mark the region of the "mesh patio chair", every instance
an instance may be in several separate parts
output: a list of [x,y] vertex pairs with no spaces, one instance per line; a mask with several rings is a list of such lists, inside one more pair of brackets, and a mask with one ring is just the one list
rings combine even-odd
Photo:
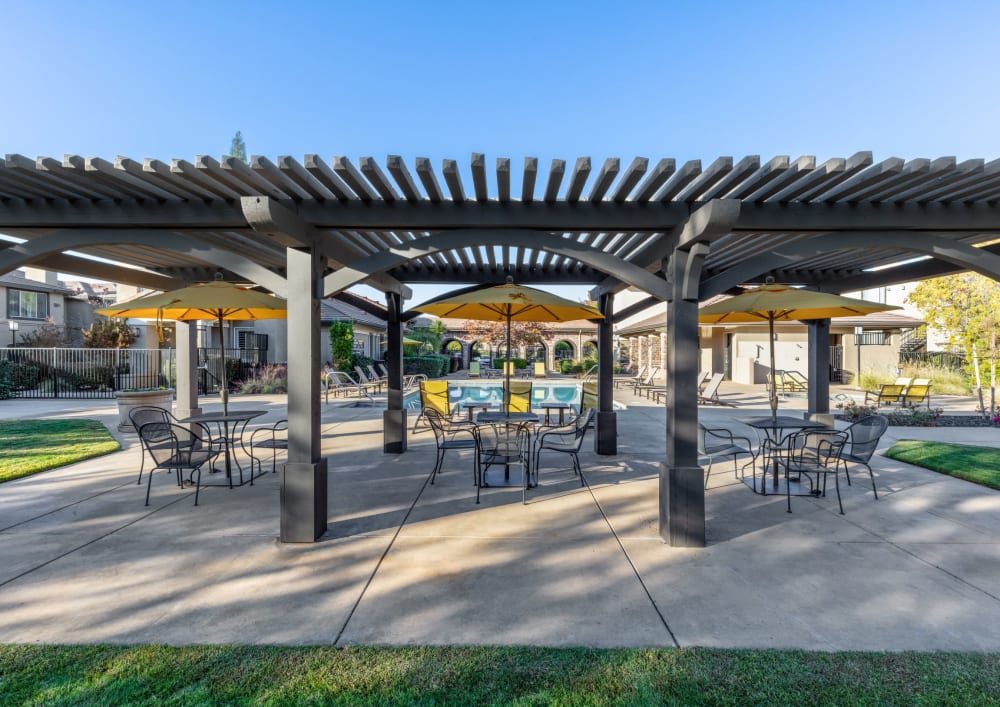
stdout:
[[[129,411],[129,419],[137,433],[144,424],[155,423],[163,423],[179,425],[177,418],[168,410],[154,406],[138,406]],[[195,429],[198,436],[208,447],[221,451],[224,447],[224,441],[213,437],[209,428],[198,423],[190,423]],[[137,485],[141,484],[141,479],[144,468],[146,453],[145,447],[141,445],[140,454],[140,468],[137,480]],[[186,439],[182,436],[180,443],[184,446],[188,446],[192,443],[190,439]]]
[[[566,425],[547,429],[537,435],[532,448],[532,462],[530,467],[529,484],[537,486],[540,469],[540,457],[542,451],[551,451],[567,454],[571,457],[574,474],[579,476],[581,486],[586,485],[582,474],[578,455],[588,427],[592,421],[595,413],[595,408],[588,408],[586,412],[576,417],[573,421]],[[530,482],[530,475],[534,476],[534,485]]]
[[288,450],[288,440],[287,435],[288,425],[286,419],[282,419],[272,425],[258,428],[250,436],[249,448],[251,455],[251,486],[253,482],[253,470],[252,465],[255,460],[259,470],[262,474],[261,461],[253,454],[253,450],[259,448],[272,450],[272,473],[276,473],[276,466],[277,450]]
[[473,426],[465,422],[453,421],[445,417],[436,409],[432,407],[426,407],[423,413],[434,433],[437,452],[435,465],[429,483],[433,484],[442,466],[445,453],[449,450],[476,450],[477,444]]
[[476,496],[476,504],[480,503],[480,489],[489,486],[486,475],[490,466],[503,465],[505,469],[505,478],[509,473],[509,467],[514,464],[521,467],[522,504],[525,502],[525,489],[530,480],[530,449],[531,427],[528,423],[500,423],[496,424],[479,424],[472,427],[476,446],[476,457],[475,462],[477,491]]
[[213,448],[197,434],[179,425],[163,422],[152,422],[144,425],[139,429],[139,438],[155,464],[148,474],[145,505],[149,506],[149,500],[153,473],[158,469],[175,472],[178,484],[183,486],[183,471],[187,469],[191,470],[191,479],[196,487],[194,505],[198,505],[200,490],[201,466],[211,462],[220,454],[219,450]]
[[531,412],[533,381],[511,380],[508,387],[504,385],[504,409],[508,412]]
[[699,456],[709,458],[709,465],[705,477],[705,487],[707,488],[712,466],[716,457],[732,457],[734,465],[734,478],[740,478],[737,459],[741,455],[751,455],[751,460],[742,466],[744,468],[749,465],[755,464],[757,455],[749,438],[733,435],[730,430],[723,428],[710,428],[699,422],[698,447]]
[[421,411],[414,422],[413,430],[416,434],[418,425],[422,419],[426,419],[426,411],[432,409],[439,413],[445,420],[449,420],[453,417],[454,409],[450,402],[449,383],[445,380],[424,380],[419,381]]
[[800,483],[803,477],[809,479],[810,493],[816,496],[825,496],[827,477],[832,474],[834,476],[840,514],[844,513],[839,487],[839,471],[843,450],[847,442],[848,436],[846,432],[833,430],[802,430],[788,435],[772,450],[784,472],[786,490],[787,512],[791,513],[791,492],[790,481],[797,477]]
[[[143,425],[153,423],[169,423],[173,422],[171,413],[162,408],[153,406],[138,406],[129,411],[128,415],[133,428],[137,433]],[[137,481],[137,485],[141,484],[141,479],[143,474],[146,455],[145,446],[140,444],[140,467]]]
[[845,471],[845,476],[850,486],[851,482],[848,469],[849,464],[859,464],[866,468],[870,476],[875,497],[878,499],[873,473],[870,464],[870,460],[874,453],[882,436],[888,427],[888,421],[886,417],[879,415],[870,415],[850,425],[845,431],[848,435],[848,444],[841,456]]

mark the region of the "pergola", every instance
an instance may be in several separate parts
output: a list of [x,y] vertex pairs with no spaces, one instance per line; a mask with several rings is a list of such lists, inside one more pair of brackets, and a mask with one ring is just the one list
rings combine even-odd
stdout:
[[[402,325],[410,282],[502,282],[509,274],[519,283],[588,284],[606,319],[599,327],[599,413],[595,443],[598,454],[616,454],[617,427],[612,398],[612,324],[657,301],[667,301],[668,371],[666,455],[660,474],[660,533],[670,545],[704,546],[704,492],[696,448],[697,302],[766,277],[819,290],[841,292],[972,270],[1000,280],[1000,245],[991,245],[1000,230],[1000,161],[891,158],[875,164],[868,151],[816,164],[815,157],[720,158],[709,164],[636,158],[624,168],[616,157],[593,169],[590,159],[556,160],[540,174],[537,159],[528,157],[515,175],[508,158],[498,158],[491,171],[483,154],[474,154],[466,170],[446,159],[437,171],[428,158],[417,158],[412,170],[400,156],[390,156],[381,168],[372,157],[333,160],[254,157],[249,165],[233,158],[162,161],[66,157],[62,160],[8,155],[0,162],[0,232],[26,240],[0,249],[0,273],[26,265],[164,290],[223,275],[226,280],[251,282],[289,299],[289,448],[281,483],[281,540],[310,543],[325,532],[327,520],[327,460],[321,456],[319,424],[319,300],[363,282],[385,292],[389,315],[389,396],[383,422],[386,453],[406,450],[406,417],[402,397]],[[829,320],[809,321],[809,412],[828,413],[827,346]],[[190,360],[179,358],[177,406],[182,415],[199,410]],[[627,287],[641,288],[649,298],[615,313],[614,295]],[[195,341],[190,326],[178,326],[177,347],[193,355]]]

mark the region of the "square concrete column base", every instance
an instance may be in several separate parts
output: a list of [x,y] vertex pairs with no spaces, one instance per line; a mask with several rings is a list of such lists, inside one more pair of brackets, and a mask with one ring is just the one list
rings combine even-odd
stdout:
[[613,412],[597,412],[596,417],[595,444],[594,448],[596,454],[603,455],[617,455],[617,414]]
[[700,466],[690,467],[671,467],[661,463],[659,471],[659,527],[661,538],[672,547],[705,547],[705,513],[704,472]]
[[397,454],[405,452],[407,448],[407,410],[387,410],[383,412],[383,452],[389,454]]
[[328,505],[327,461],[325,457],[314,463],[288,463],[282,468],[280,498],[280,542],[297,543],[315,542],[326,531]]

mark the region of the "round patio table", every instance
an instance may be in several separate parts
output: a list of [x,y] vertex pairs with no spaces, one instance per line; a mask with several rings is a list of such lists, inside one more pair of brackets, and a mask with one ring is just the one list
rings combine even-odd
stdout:
[[[742,418],[738,420],[754,429],[765,432],[765,438],[777,442],[783,438],[785,429],[798,431],[812,429],[827,429],[824,424],[803,418],[786,415],[766,416],[751,418]],[[773,490],[777,492],[779,485],[779,479],[778,460],[774,457],[773,464]],[[762,477],[761,491],[757,492],[755,477],[753,488],[754,492],[766,495],[766,467]]]

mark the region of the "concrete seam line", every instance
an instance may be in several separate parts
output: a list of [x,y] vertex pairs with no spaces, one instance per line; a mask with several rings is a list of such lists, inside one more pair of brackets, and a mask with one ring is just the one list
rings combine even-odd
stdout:
[[614,527],[597,498],[591,486],[581,470],[581,476],[594,502],[613,535],[623,554],[664,627],[668,633],[676,648],[681,648],[679,642],[647,586]]
[[[915,559],[920,562],[940,571],[956,581],[987,596],[996,601],[1000,601],[1000,597],[984,589],[953,573],[941,566],[937,565],[881,535],[859,525],[847,519],[846,520],[854,526],[874,536],[886,544]],[[822,510],[833,513],[825,508]]]
[[80,545],[47,560],[12,577],[0,583],[0,588],[39,569],[97,542],[154,514],[175,504],[190,497],[191,493],[189,492],[166,504],[132,520],[119,527],[113,529]]
[[4,532],[22,525],[66,509],[84,502],[127,486],[136,485],[129,481],[98,492],[86,497],[60,507],[53,509],[2,528],[0,528],[0,532]]
[[344,621],[333,642],[334,647],[338,645],[348,625],[379,570],[384,560],[393,546],[397,538],[427,486],[433,471],[425,479],[423,483],[399,525],[385,548]]

